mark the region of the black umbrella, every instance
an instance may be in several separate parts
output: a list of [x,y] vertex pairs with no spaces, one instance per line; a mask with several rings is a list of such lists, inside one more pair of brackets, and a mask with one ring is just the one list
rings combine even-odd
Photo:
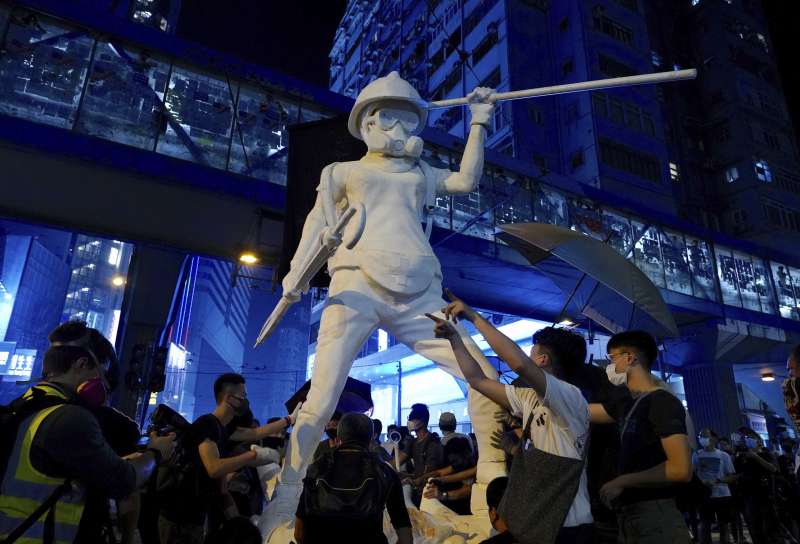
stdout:
[[[374,407],[371,395],[371,388],[370,384],[348,377],[344,389],[341,394],[336,409],[342,413],[354,412],[358,412],[362,413],[366,412]],[[312,382],[309,380],[285,403],[288,413],[292,413],[298,403],[306,400]]]

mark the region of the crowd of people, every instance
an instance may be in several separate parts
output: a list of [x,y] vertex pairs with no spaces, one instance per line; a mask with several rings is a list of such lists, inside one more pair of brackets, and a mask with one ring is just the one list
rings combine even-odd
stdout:
[[[725,437],[706,427],[696,434],[682,403],[651,371],[659,353],[655,339],[643,330],[614,334],[607,343],[608,368],[586,364],[587,345],[582,335],[564,328],[546,327],[535,334],[529,354],[461,300],[451,295],[452,302],[438,315],[427,314],[438,338],[448,339],[467,384],[505,409],[503,428],[494,435],[491,446],[505,453],[509,475],[496,478],[485,487],[486,523],[492,531],[485,543],[711,543],[714,532],[723,544],[796,542],[800,536],[800,497],[797,443],[789,437],[767,449],[761,436],[746,426]],[[285,455],[288,431],[302,408],[259,424],[250,409],[245,378],[238,374],[221,374],[214,383],[215,409],[190,423],[161,405],[145,438],[135,422],[109,406],[109,396],[118,382],[119,366],[110,341],[81,322],[68,322],[53,330],[44,360],[43,379],[2,411],[0,538],[9,543],[261,543],[258,521],[270,499]],[[456,415],[445,411],[438,416],[438,433],[431,430],[431,412],[426,404],[413,404],[404,425],[387,425],[362,413],[332,413],[307,472],[294,523],[294,541],[301,544],[333,541],[379,543],[414,541],[412,512],[436,501],[455,515],[470,515],[480,451],[474,435],[459,433]],[[484,372],[453,324],[468,320],[519,377],[509,385]],[[799,348],[790,357],[790,368],[797,368]]]

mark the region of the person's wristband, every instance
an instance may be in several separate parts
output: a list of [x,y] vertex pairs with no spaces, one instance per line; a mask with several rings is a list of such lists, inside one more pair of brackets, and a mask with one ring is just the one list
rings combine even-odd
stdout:
[[149,452],[153,453],[154,459],[156,465],[160,465],[163,460],[163,455],[160,450],[157,449],[153,447],[149,447],[147,448],[146,448],[145,452]]
[[290,416],[285,416],[284,419],[286,424],[286,428],[290,427],[292,424]]

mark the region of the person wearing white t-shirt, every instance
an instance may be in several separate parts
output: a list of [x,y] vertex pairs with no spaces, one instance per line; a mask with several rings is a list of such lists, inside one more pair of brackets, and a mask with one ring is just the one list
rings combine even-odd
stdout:
[[[529,438],[538,449],[549,454],[575,459],[583,459],[589,432],[589,416],[588,405],[579,389],[560,378],[564,371],[553,350],[535,343],[529,356],[512,340],[504,335],[465,303],[447,291],[448,296],[452,302],[442,310],[446,320],[427,314],[435,323],[436,336],[450,341],[461,370],[470,386],[526,422],[532,414]],[[492,377],[487,377],[465,346],[452,323],[459,319],[471,321],[497,355],[531,387],[527,388],[502,384]],[[593,521],[587,487],[586,471],[583,467],[577,491],[555,542],[581,543],[594,541]]]
[[720,542],[728,542],[729,525],[732,521],[731,493],[728,484],[735,479],[735,469],[730,456],[725,452],[717,449],[718,436],[713,430],[706,428],[701,431],[699,439],[702,448],[694,454],[693,459],[694,470],[700,480],[711,489],[711,497],[700,506],[701,523],[700,528],[700,544],[711,544],[711,526],[716,520],[720,528]]

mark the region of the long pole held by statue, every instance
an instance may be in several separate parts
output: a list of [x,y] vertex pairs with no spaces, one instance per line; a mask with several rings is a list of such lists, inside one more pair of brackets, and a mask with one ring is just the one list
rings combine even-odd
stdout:
[[[597,80],[507,92],[495,93],[489,96],[489,101],[494,103],[504,101],[541,97],[612,88],[648,84],[673,82],[694,79],[697,75],[697,69],[678,70]],[[437,109],[469,104],[466,97],[433,101],[428,104],[428,109]]]
[[[696,78],[697,69],[686,69],[648,74],[621,77],[567,84],[491,94],[488,99],[492,103],[504,101],[550,96],[595,90],[688,80]],[[329,242],[327,246],[323,246],[304,264],[303,269],[299,271],[297,285],[292,286],[295,293],[308,292],[310,280],[325,266],[327,259],[335,253],[336,247]],[[284,295],[264,324],[255,344],[256,347],[269,337],[294,301]],[[428,103],[428,109],[438,109],[469,104],[467,97],[435,101]],[[349,220],[353,217],[355,210],[347,210],[332,230],[340,235]]]

